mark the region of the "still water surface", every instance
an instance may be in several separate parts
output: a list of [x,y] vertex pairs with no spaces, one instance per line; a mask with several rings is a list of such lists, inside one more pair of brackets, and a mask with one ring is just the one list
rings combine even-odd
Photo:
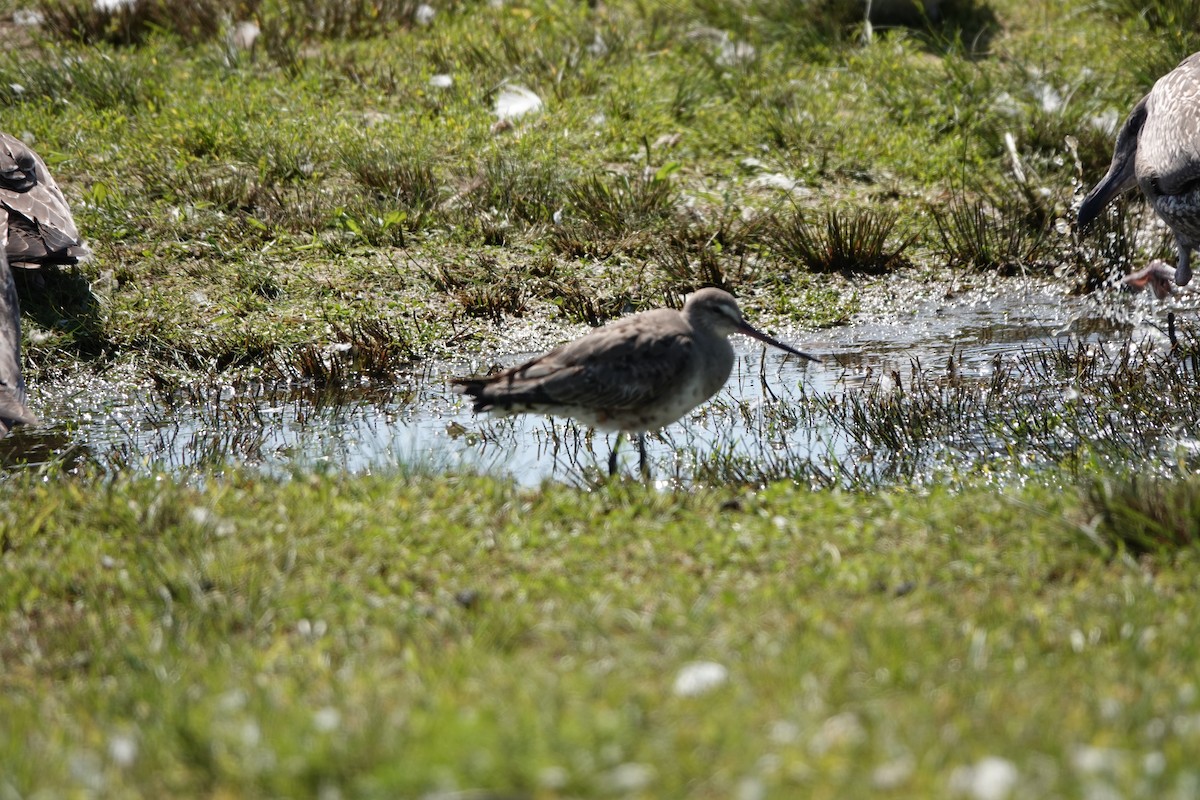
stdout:
[[[413,375],[400,387],[314,399],[313,394],[252,387],[226,387],[169,407],[154,404],[150,393],[118,381],[31,389],[33,406],[45,424],[3,441],[0,456],[5,461],[77,463],[88,460],[113,468],[181,472],[216,465],[239,465],[279,475],[313,468],[363,473],[416,463],[439,469],[479,471],[508,476],[530,486],[547,479],[575,482],[604,470],[612,439],[564,421],[531,416],[500,419],[476,418],[462,399],[448,391],[447,378],[465,371],[461,365],[432,365]],[[1187,297],[1168,306],[1102,292],[1103,299],[1066,297],[1047,286],[992,294],[928,300],[889,316],[805,335],[776,334],[824,361],[811,364],[734,335],[738,357],[732,377],[715,400],[647,442],[654,476],[662,482],[688,482],[698,464],[716,453],[746,462],[769,455],[773,461],[812,462],[818,475],[827,473],[820,464],[854,462],[874,455],[822,414],[838,397],[912,375],[915,367],[948,373],[952,361],[957,380],[984,380],[1000,359],[1069,339],[1091,341],[1111,346],[1164,339],[1158,327],[1170,306],[1182,317],[1196,314]],[[636,448],[624,449],[624,470],[636,470]],[[505,365],[526,359],[527,354],[504,359]]]

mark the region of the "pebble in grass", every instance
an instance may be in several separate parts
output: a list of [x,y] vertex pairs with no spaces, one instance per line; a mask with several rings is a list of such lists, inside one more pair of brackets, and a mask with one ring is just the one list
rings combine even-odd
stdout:
[[726,683],[728,679],[728,670],[721,664],[714,662],[694,662],[686,665],[680,669],[676,676],[673,687],[673,692],[676,696],[687,697],[693,697],[708,693]]

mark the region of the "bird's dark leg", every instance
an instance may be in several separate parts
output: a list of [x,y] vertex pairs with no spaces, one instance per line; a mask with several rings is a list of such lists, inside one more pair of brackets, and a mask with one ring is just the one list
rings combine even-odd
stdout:
[[638,436],[639,462],[639,468],[643,478],[649,477],[649,469],[646,451],[645,436],[645,432],[640,432]]
[[1192,275],[1192,271],[1190,265],[1190,256],[1191,246],[1177,239],[1178,260],[1175,277],[1176,284],[1180,286],[1186,285],[1190,282]]
[[615,476],[617,474],[618,466],[617,455],[619,446],[622,440],[623,432],[618,432],[616,439],[613,444],[609,459],[609,474],[610,478]]

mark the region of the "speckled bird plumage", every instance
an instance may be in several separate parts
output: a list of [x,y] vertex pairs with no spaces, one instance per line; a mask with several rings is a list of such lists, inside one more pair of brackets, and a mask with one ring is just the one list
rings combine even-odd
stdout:
[[1086,226],[1117,195],[1137,185],[1174,234],[1178,256],[1175,277],[1176,284],[1185,285],[1191,280],[1190,252],[1200,244],[1200,52],[1187,58],[1175,69],[1158,80],[1148,94],[1137,103],[1118,133],[1114,154],[1108,173],[1086,196],[1079,210],[1079,223]]
[[45,264],[73,264],[91,254],[82,241],[65,198],[40,156],[18,139],[0,131],[0,209],[6,218],[0,228],[3,247],[11,264],[26,267],[35,267]]

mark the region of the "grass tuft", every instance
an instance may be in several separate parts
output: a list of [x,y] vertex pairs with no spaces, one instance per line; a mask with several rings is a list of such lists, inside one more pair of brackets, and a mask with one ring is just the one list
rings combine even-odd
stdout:
[[524,267],[503,265],[494,255],[482,253],[469,260],[458,262],[441,262],[430,268],[422,268],[422,276],[439,291],[451,296],[469,316],[484,317],[500,323],[506,315],[521,315],[529,298],[530,275]]
[[600,295],[596,293],[596,287],[588,285],[575,276],[564,278],[550,278],[542,281],[542,294],[561,309],[565,318],[572,322],[580,322],[596,327],[622,314],[630,304],[630,296],[624,292]]
[[411,230],[419,230],[436,208],[441,198],[441,185],[429,160],[428,154],[418,154],[386,144],[359,144],[341,149],[340,161],[361,186],[371,191],[377,199],[394,205],[393,210],[403,214],[404,226]]
[[1101,519],[1095,531],[1107,544],[1135,555],[1154,555],[1165,554],[1200,544],[1200,483],[1195,480],[1167,480],[1156,478],[1130,477],[1126,478],[1096,479],[1087,488],[1088,503]]
[[1154,39],[1157,45],[1153,47],[1141,47],[1137,41],[1122,43],[1127,55],[1117,58],[1130,71],[1138,84],[1148,89],[1157,78],[1174,68],[1184,57],[1200,49],[1200,33],[1194,24],[1200,16],[1200,0],[1103,0],[1098,7],[1113,17],[1127,21],[1133,29]]
[[958,195],[947,206],[931,208],[931,213],[941,246],[941,251],[948,266],[963,266],[981,270],[992,270],[1005,274],[1024,273],[1045,263],[1051,254],[1049,232],[1044,225],[1031,225],[1010,203],[1000,207],[983,198]]
[[410,332],[385,319],[358,320],[346,327],[333,325],[338,344],[331,346],[307,345],[280,355],[275,362],[280,378],[293,382],[301,381],[320,389],[360,387],[366,381],[394,382],[398,374],[412,366],[419,356]]
[[820,273],[840,272],[847,273],[885,274],[909,264],[903,254],[915,239],[911,235],[897,241],[895,236],[899,215],[897,211],[868,208],[850,211],[830,210],[824,216],[823,224],[815,225],[808,222],[803,211],[797,207],[790,215],[773,217],[766,227],[765,239],[777,256],[798,262],[810,271]]
[[192,44],[213,39],[220,33],[227,20],[252,19],[260,4],[257,0],[191,0],[181,3],[164,0],[138,0],[126,3],[96,3],[91,0],[41,0],[38,4],[48,30],[62,39],[88,44],[143,45],[155,32],[169,32]]
[[591,175],[573,184],[566,193],[569,217],[554,234],[555,249],[564,254],[600,254],[645,244],[652,232],[658,230],[671,216],[675,208],[677,193],[670,179],[672,169],[668,167],[655,170],[636,171],[633,175],[613,172],[606,175]]
[[0,97],[9,105],[31,102],[61,103],[68,96],[75,103],[94,110],[122,109],[133,110],[156,100],[162,95],[164,68],[152,58],[140,54],[119,57],[102,49],[76,52],[51,46],[34,52],[24,51],[9,53],[0,65]]
[[143,45],[155,34],[168,33],[189,44],[209,41],[222,34],[229,23],[247,20],[265,21],[264,31],[270,39],[270,31],[287,31],[294,40],[317,36],[340,38],[358,38],[374,36],[387,28],[412,28],[419,3],[414,0],[304,0],[292,3],[264,3],[259,0],[190,0],[186,3],[167,0],[139,0],[127,3],[96,3],[91,0],[39,0],[37,6],[49,31],[62,39],[89,44],[103,43],[122,46]]

